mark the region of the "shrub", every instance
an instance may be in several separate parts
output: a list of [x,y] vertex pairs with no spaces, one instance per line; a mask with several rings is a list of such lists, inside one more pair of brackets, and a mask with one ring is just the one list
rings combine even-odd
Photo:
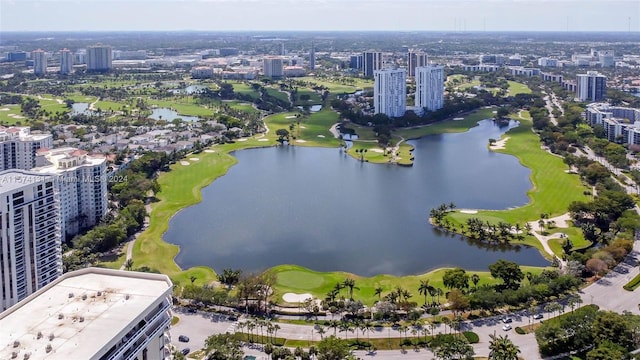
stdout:
[[628,283],[622,287],[628,291],[634,291],[639,285],[640,287],[640,274],[639,274]]
[[515,332],[518,334],[522,335],[526,334],[525,330],[524,330],[520,327],[515,327]]
[[479,341],[479,336],[474,332],[468,331],[464,331],[466,332],[463,332],[464,337],[472,344],[480,342]]

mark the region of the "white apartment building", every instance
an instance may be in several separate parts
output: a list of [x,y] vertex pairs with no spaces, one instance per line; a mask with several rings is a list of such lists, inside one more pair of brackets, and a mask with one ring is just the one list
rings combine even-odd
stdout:
[[577,87],[576,96],[579,101],[592,101],[594,102],[604,100],[606,93],[606,76],[594,71],[589,71],[585,74],[577,74],[576,77]]
[[440,109],[444,106],[444,70],[442,66],[425,66],[416,68],[416,82],[415,105],[417,109],[425,109],[430,111],[434,111]]
[[538,65],[544,67],[558,67],[558,60],[556,59],[544,57],[537,59],[537,61]]
[[11,331],[0,331],[0,359],[57,360],[81,359],[86,360],[112,360],[131,359],[158,360],[170,358],[170,341],[168,330],[172,316],[170,309],[171,305],[172,283],[166,275],[95,268],[87,268],[65,274],[0,315],[0,328]]
[[46,53],[43,49],[38,49],[32,52],[32,58],[34,62],[34,74],[37,75],[45,75],[47,72],[47,58]]
[[381,113],[385,114],[390,117],[399,117],[404,115],[406,110],[406,71],[403,69],[382,69],[374,72],[374,106],[376,114]]
[[73,69],[73,65],[74,63],[73,58],[74,58],[73,54],[70,50],[65,48],[60,51],[60,74],[66,75],[72,73]]
[[0,171],[10,169],[18,169],[29,170],[35,167],[36,151],[41,148],[50,148],[53,144],[52,134],[31,134],[29,127],[0,127]]
[[[21,170],[7,170],[0,173],[0,221],[2,225],[0,231],[0,309],[5,310],[56,279],[62,274],[62,260],[58,205],[58,196],[55,186],[55,181],[52,176]],[[0,326],[3,329],[13,328]],[[4,359],[10,356],[0,356]],[[0,333],[9,333],[4,330]]]
[[112,69],[112,46],[97,44],[99,45],[91,46],[87,47],[86,53],[86,57],[87,71],[108,71]]
[[607,103],[593,103],[588,105],[585,111],[585,117],[591,126],[602,125],[605,131],[605,135],[609,141],[619,141],[631,145],[631,144],[640,145],[640,109],[612,106]]
[[35,168],[31,170],[41,174],[49,174],[55,177],[57,189],[60,195],[60,209],[61,231],[63,240],[69,239],[83,229],[96,225],[107,212],[107,192],[106,159],[103,155],[90,155],[85,151],[74,148],[66,147],[49,150],[45,148],[39,150]]
[[263,58],[263,70],[264,76],[274,79],[278,79],[284,77],[283,63],[283,59],[280,57],[275,57],[272,56]]
[[214,74],[214,70],[212,67],[208,66],[199,66],[197,67],[193,67],[191,70],[191,74],[192,78],[196,79],[213,78]]

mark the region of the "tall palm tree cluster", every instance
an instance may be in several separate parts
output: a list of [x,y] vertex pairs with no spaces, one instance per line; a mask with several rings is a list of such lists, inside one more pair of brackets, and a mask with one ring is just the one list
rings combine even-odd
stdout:
[[[466,222],[466,228],[462,225],[460,226],[462,234],[465,235],[474,240],[478,240],[485,241],[489,243],[500,243],[507,244],[514,240],[522,240],[524,236],[523,233],[523,228],[518,224],[513,225],[502,221],[495,224],[488,221],[484,222],[478,218],[469,218]],[[531,230],[530,225],[526,224],[524,228],[528,233]]]
[[[420,295],[424,295],[424,307],[435,307],[440,305],[440,297],[444,295],[444,291],[429,284],[429,280],[421,280],[418,290]],[[431,302],[428,303],[428,296],[431,296]],[[435,300],[437,295],[437,301]]]

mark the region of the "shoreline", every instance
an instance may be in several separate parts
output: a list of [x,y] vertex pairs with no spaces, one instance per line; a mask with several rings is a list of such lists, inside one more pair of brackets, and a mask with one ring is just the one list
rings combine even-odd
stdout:
[[[198,179],[190,188],[192,197],[189,201],[183,198],[167,198],[168,191],[160,191],[158,195],[159,201],[153,205],[148,228],[142,232],[134,247],[132,259],[140,266],[148,266],[154,268],[162,264],[158,270],[177,280],[187,279],[195,273],[204,277],[197,279],[206,283],[215,280],[215,270],[206,266],[199,266],[182,269],[175,260],[180,250],[178,245],[166,242],[163,237],[167,230],[171,219],[183,209],[196,204],[202,201],[202,189],[210,185],[218,178],[225,175],[231,167],[237,163],[237,159],[232,155],[236,151],[257,148],[264,148],[278,146],[275,144],[257,143],[259,139],[249,138],[244,142],[216,145],[216,152],[202,152],[200,161],[191,163],[191,167],[181,166],[163,174],[159,178],[159,182],[165,182],[164,187],[171,183],[172,178],[176,178],[185,173],[184,169],[191,169],[209,165],[215,159],[220,159],[224,156],[225,164],[215,164],[217,172],[208,171],[206,177]],[[445,128],[437,133],[448,133],[447,125],[453,125],[446,119],[439,127]],[[431,268],[426,273],[406,276],[425,276],[442,268]],[[286,266],[286,264],[281,264],[265,270],[265,272],[274,271],[281,266]],[[154,256],[145,255],[144,250],[149,250]],[[479,109],[469,114],[481,113],[483,109]],[[420,127],[433,127],[436,123],[422,126]],[[363,278],[356,274],[346,273],[358,278]],[[453,126],[453,131],[458,130],[458,126]],[[456,125],[464,121],[456,121]],[[386,274],[379,274],[375,276],[381,276]],[[462,131],[468,131],[469,127]],[[171,262],[167,261],[170,256]],[[430,135],[426,134],[419,137]],[[474,120],[474,124],[478,122]]]

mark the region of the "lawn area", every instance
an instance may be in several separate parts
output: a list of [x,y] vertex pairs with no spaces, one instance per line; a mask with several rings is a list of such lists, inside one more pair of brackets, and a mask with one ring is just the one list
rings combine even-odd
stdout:
[[242,111],[248,113],[259,113],[259,110],[255,109],[251,103],[243,102],[238,101],[234,100],[235,101],[225,102],[229,107],[235,110]]
[[[298,89],[298,98],[296,102],[293,104],[296,106],[302,106],[306,104],[309,105],[321,104],[322,100],[321,95],[314,91],[310,89]],[[304,95],[307,95],[311,98],[307,101],[303,101],[299,98]]]
[[300,80],[310,82],[319,85],[327,87],[332,94],[338,94],[353,93],[358,90],[361,90],[367,87],[373,87],[373,82],[368,80],[362,79],[357,79],[353,78],[354,82],[353,85],[347,83],[343,83],[338,79],[333,80],[327,79],[323,79],[312,77],[303,77],[298,79]]
[[[294,112],[275,114],[265,118],[265,123],[269,129],[268,138],[275,140],[277,137],[275,133],[279,129],[284,129],[290,132],[295,138],[293,145],[300,146],[310,146],[337,147],[341,145],[341,141],[333,136],[328,129],[338,121],[338,114],[331,110],[327,109],[311,114],[306,118],[302,117],[298,118],[294,117],[299,113]],[[291,124],[295,125],[293,131],[288,130]],[[299,118],[300,124],[296,124]],[[297,142],[301,140],[305,142]]]
[[[14,125],[18,122],[24,125],[27,119],[22,118],[21,109],[21,105],[0,105],[0,112],[0,124],[5,125]],[[9,115],[19,116],[18,118]]]
[[273,97],[281,100],[287,102],[289,102],[289,98],[287,93],[283,92],[280,91],[274,88],[269,87],[265,87],[267,94]]
[[234,88],[234,92],[249,96],[253,99],[256,99],[260,97],[260,93],[256,91],[252,88],[251,84],[245,83],[240,83],[230,82]]
[[128,108],[128,104],[111,101],[104,100],[100,100],[95,103],[94,107],[97,111],[97,109],[101,109],[103,111],[120,111],[124,108]]
[[[432,271],[425,274],[399,277],[385,274],[368,277],[361,277],[353,274],[342,272],[318,272],[296,265],[280,265],[268,270],[276,276],[276,283],[274,287],[274,295],[272,299],[277,302],[282,302],[282,295],[288,292],[299,293],[309,293],[319,299],[324,299],[327,293],[333,289],[336,283],[344,281],[347,277],[355,280],[354,299],[360,300],[366,305],[373,305],[378,299],[374,289],[380,286],[383,290],[382,297],[399,286],[409,291],[415,296],[411,298],[421,304],[425,298],[419,295],[418,290],[421,280],[428,280],[430,285],[446,290],[442,281],[442,277],[447,269],[443,268]],[[501,282],[492,277],[488,271],[478,272],[468,272],[469,275],[476,273],[481,277],[478,286],[485,284],[495,284]],[[544,268],[521,266],[523,272],[530,272],[538,275]],[[348,289],[343,289],[341,295],[349,298]]]
[[508,91],[509,95],[514,96],[518,94],[530,94],[531,92],[530,88],[526,85],[521,83],[509,80],[508,81],[507,81],[509,85]]
[[429,135],[447,133],[465,132],[471,128],[476,126],[479,121],[487,119],[493,118],[492,108],[483,108],[468,114],[459,116],[465,120],[448,120],[442,121],[428,125],[410,128],[400,129],[394,130],[393,135],[396,137],[401,137],[405,139],[414,139],[423,137]]
[[[531,170],[532,189],[527,192],[530,201],[527,205],[513,209],[492,211],[480,211],[475,217],[492,221],[499,219],[511,223],[530,221],[539,219],[541,213],[548,213],[552,217],[566,213],[569,204],[574,201],[587,201],[588,197],[584,195],[585,187],[577,174],[569,174],[564,171],[569,169],[561,157],[550,154],[541,148],[538,136],[531,131],[531,120],[528,112],[523,111],[519,126],[510,130],[504,135],[509,137],[505,150],[497,150],[497,152],[514,155],[520,160],[521,164]],[[455,221],[464,219],[459,212],[453,212],[450,217]]]

